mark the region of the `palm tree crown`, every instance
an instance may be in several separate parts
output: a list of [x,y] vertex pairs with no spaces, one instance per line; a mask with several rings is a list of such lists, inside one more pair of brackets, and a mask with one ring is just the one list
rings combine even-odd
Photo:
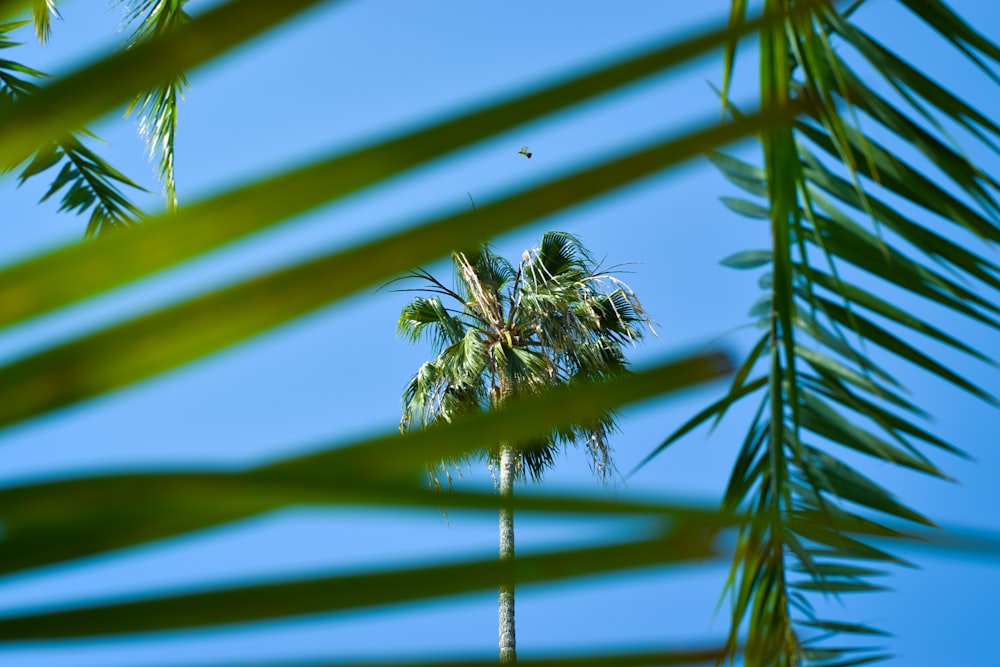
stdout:
[[[524,398],[548,387],[582,379],[597,380],[624,372],[628,368],[623,347],[640,339],[649,320],[632,290],[609,271],[602,270],[576,236],[555,230],[544,235],[539,246],[524,253],[517,266],[497,255],[486,243],[473,253],[453,252],[455,287],[451,289],[421,268],[403,277],[425,279],[427,296],[417,297],[402,309],[398,325],[400,334],[413,342],[430,337],[437,356],[423,364],[404,389],[402,431],[464,413],[488,410],[511,398]],[[516,446],[516,476],[536,479],[554,463],[554,455],[561,444],[586,444],[595,473],[604,479],[612,468],[608,436],[614,428],[614,413],[607,413],[585,423],[567,424]],[[501,442],[495,448],[481,453],[494,465],[498,460]],[[447,463],[440,469],[448,475]]]

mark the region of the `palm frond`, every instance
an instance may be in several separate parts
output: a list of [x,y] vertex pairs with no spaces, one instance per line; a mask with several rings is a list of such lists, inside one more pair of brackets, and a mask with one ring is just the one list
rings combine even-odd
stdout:
[[587,268],[595,264],[593,257],[589,251],[581,242],[579,238],[567,232],[559,231],[551,231],[544,234],[541,242],[529,265],[533,269],[529,273],[534,280],[542,285],[552,279],[573,275],[582,274]]
[[43,202],[64,189],[60,210],[81,214],[91,210],[84,236],[89,238],[126,229],[142,221],[144,217],[142,211],[125,196],[118,185],[124,185],[140,191],[144,189],[73,138],[69,138],[38,152],[30,163],[21,171],[20,178],[21,182],[44,171],[65,158],[65,163],[42,198]]
[[51,34],[51,22],[52,18],[60,18],[56,6],[55,0],[32,0],[31,4],[32,16],[37,38],[41,44],[46,44]]
[[[896,393],[900,384],[874,362],[872,344],[910,365],[993,404],[997,399],[924,351],[924,340],[934,340],[988,364],[993,359],[843,275],[861,272],[864,280],[892,286],[998,329],[996,301],[978,292],[999,288],[996,264],[937,230],[945,222],[993,246],[1000,240],[997,182],[968,159],[928,109],[943,115],[992,151],[1000,133],[992,121],[925,76],[854,25],[848,14],[831,5],[817,9],[811,17],[790,18],[782,29],[761,30],[761,106],[801,97],[811,101],[808,116],[790,128],[773,128],[761,133],[764,169],[718,153],[710,157],[728,179],[755,199],[728,198],[723,202],[738,215],[770,222],[771,248],[740,252],[722,263],[741,270],[767,268],[763,297],[750,312],[766,330],[726,396],[690,420],[656,450],[661,450],[713,416],[720,418],[735,402],[759,393],[759,405],[734,468],[724,504],[745,509],[764,520],[742,530],[730,580],[733,620],[727,653],[735,659],[741,633],[746,632],[745,665],[862,664],[886,657],[877,647],[831,647],[829,640],[840,634],[874,635],[880,631],[846,622],[815,617],[807,593],[831,595],[884,589],[868,579],[881,573],[852,565],[855,560],[899,561],[870,543],[870,536],[891,534],[878,515],[929,526],[932,522],[846,462],[844,450],[859,452],[874,460],[948,479],[921,450],[927,445],[961,455],[961,450],[912,421],[926,412]],[[976,66],[990,71],[1000,60],[997,47],[936,1],[903,3],[941,33]],[[885,77],[909,108],[905,112],[861,81],[839,48],[850,47]],[[932,180],[902,157],[896,146],[914,146],[945,178]],[[881,142],[859,129],[862,118],[894,138]],[[724,74],[725,91],[734,61],[730,51]],[[907,207],[887,203],[888,196],[906,201]],[[919,210],[932,219],[915,218],[908,211]],[[919,333],[919,339],[896,332],[901,329]],[[864,515],[845,510],[849,504],[864,510]],[[759,377],[753,368],[766,364],[765,375]]]
[[404,307],[400,315],[398,326],[398,333],[411,342],[418,342],[424,337],[426,330],[431,329],[430,337],[435,347],[439,351],[462,340],[466,334],[466,327],[460,319],[447,311],[439,298],[433,297],[426,299],[418,297]]
[[[174,147],[178,116],[178,104],[187,86],[186,76],[181,72],[155,86],[140,93],[131,101],[126,109],[126,116],[135,113],[139,120],[140,131],[144,137],[151,157],[157,160],[158,171],[162,181],[168,210],[175,210],[178,204],[176,187]],[[117,0],[126,6],[127,23],[137,24],[128,40],[127,47],[131,48],[142,41],[156,38],[190,22],[191,17],[183,10],[187,0]]]
[[[85,234],[88,238],[124,229],[138,223],[143,217],[142,211],[121,191],[121,186],[143,191],[141,187],[105,161],[81,142],[80,136],[94,136],[88,131],[82,130],[50,141],[38,149],[19,173],[20,184],[58,165],[63,164],[41,201],[45,201],[59,192],[63,191],[59,210],[82,214],[90,212]],[[0,97],[6,105],[14,105],[20,100],[29,99],[39,91],[37,81],[48,77],[45,73],[10,60],[3,60],[0,64]],[[18,45],[7,37],[8,32],[21,26],[23,22],[0,25],[0,48],[9,48]],[[39,12],[44,11],[47,17],[49,9],[46,0],[34,5],[36,27],[47,35],[48,23],[39,23]],[[13,169],[18,165],[11,163],[5,169]]]

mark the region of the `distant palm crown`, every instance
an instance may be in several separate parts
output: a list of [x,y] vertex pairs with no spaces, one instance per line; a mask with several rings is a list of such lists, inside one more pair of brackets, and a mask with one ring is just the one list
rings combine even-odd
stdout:
[[[457,415],[488,410],[508,400],[535,395],[547,387],[583,380],[596,381],[627,372],[624,346],[640,339],[649,320],[633,291],[609,269],[603,269],[574,235],[554,230],[543,235],[540,246],[524,252],[517,266],[494,253],[487,243],[472,252],[452,253],[456,287],[450,288],[421,268],[400,278],[426,280],[423,291],[432,295],[415,298],[402,309],[398,325],[399,334],[412,342],[429,337],[438,356],[422,365],[404,389],[401,431],[426,426],[440,419],[449,421]],[[604,479],[612,468],[608,436],[615,427],[615,413],[607,412],[585,422],[565,423],[528,441],[513,443],[517,451],[517,475],[538,479],[550,465],[560,444],[584,444],[591,455],[594,472]],[[495,464],[501,443],[487,443],[477,453]],[[450,480],[451,461],[436,468]],[[439,484],[436,471],[431,478]]]

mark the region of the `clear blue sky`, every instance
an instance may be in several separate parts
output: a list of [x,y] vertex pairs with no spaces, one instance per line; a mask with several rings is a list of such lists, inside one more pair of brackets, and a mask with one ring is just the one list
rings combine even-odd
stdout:
[[[680,34],[725,16],[728,2],[601,1],[589,0],[491,2],[371,0],[341,3],[314,13],[189,76],[191,87],[182,110],[176,151],[181,204],[271,170],[429,118],[454,106],[491,98],[667,34]],[[253,463],[304,449],[310,444],[391,428],[398,421],[400,391],[430,350],[408,346],[394,336],[395,321],[406,294],[365,294],[188,368],[3,434],[0,481],[85,470]],[[720,81],[721,61],[710,57],[673,76],[549,120],[525,126],[379,189],[303,217],[290,232],[247,241],[214,264],[192,264],[68,317],[52,318],[0,337],[0,358],[256,270],[386,230],[426,213],[464,205],[469,191],[480,202],[510,185],[529,182],[612,149],[719,113],[708,81]],[[498,248],[515,258],[546,229],[569,229],[611,262],[640,261],[629,280],[662,329],[632,356],[638,362],[701,346],[747,321],[746,311],[759,295],[755,275],[718,267],[718,260],[741,249],[766,246],[765,227],[729,213],[716,199],[734,191],[705,161],[696,161],[586,208],[497,240]],[[0,611],[281,574],[448,554],[494,553],[495,519],[414,511],[405,521],[374,512],[301,509],[215,531],[209,536],[20,579],[0,579]],[[428,648],[493,655],[496,647],[495,598],[487,593],[429,606],[254,627],[103,643],[67,643],[0,648],[0,663],[28,667],[157,665],[196,660],[211,664],[292,654],[302,659],[402,656]],[[596,647],[720,637],[726,620],[712,618],[726,568],[707,567],[648,576],[596,580],[588,585],[518,591],[518,650],[523,658],[556,646]],[[898,665],[997,664],[994,637],[1000,566],[913,553],[922,570],[892,576],[893,593],[845,598],[844,616],[887,629],[896,636],[886,641]],[[998,412],[909,368],[899,376],[936,415],[936,428],[977,460],[934,459],[961,484],[950,485],[869,464],[869,473],[939,523],[1000,529]],[[609,493],[718,499],[748,416],[737,412],[710,438],[700,431]],[[1000,90],[967,67],[894,1],[874,0],[858,16],[873,32],[988,113],[1000,108]],[[120,11],[102,3],[62,2],[50,46],[10,52],[9,56],[50,72],[66,71],[120,43]],[[80,237],[85,222],[36,204],[45,184],[0,181],[6,211],[0,262]],[[626,473],[687,416],[722,390],[717,387],[677,401],[628,411],[615,442],[618,467]],[[133,123],[112,115],[93,127],[107,142],[100,154],[155,192],[159,189]],[[517,536],[521,551],[610,535],[606,524],[521,520]],[[953,0],[952,6],[993,39],[1000,39],[1000,6],[990,0]],[[596,488],[583,455],[571,450],[547,482],[557,488]],[[944,322],[930,306],[904,304],[990,349],[997,349],[998,336],[967,322]],[[942,351],[944,361],[1000,395],[998,372]],[[752,103],[755,73],[750,51],[737,77],[736,98]],[[725,339],[737,355],[747,352],[746,332]],[[530,162],[516,153],[523,144],[534,151]],[[470,484],[489,481],[483,471],[473,471]],[[151,196],[142,203],[150,211],[162,205]],[[194,14],[209,4],[191,0]]]

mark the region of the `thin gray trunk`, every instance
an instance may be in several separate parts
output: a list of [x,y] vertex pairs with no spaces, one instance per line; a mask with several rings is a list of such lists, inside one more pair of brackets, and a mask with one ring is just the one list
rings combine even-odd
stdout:
[[[514,603],[514,585],[512,581],[500,585],[498,610],[500,663],[516,663]],[[501,507],[499,519],[499,542],[500,560],[502,565],[510,565],[511,569],[501,568],[505,572],[512,572],[514,553],[514,538],[513,509]],[[500,457],[500,476],[499,483],[501,497],[506,500],[512,498],[515,472],[515,453],[509,445],[502,445]]]

